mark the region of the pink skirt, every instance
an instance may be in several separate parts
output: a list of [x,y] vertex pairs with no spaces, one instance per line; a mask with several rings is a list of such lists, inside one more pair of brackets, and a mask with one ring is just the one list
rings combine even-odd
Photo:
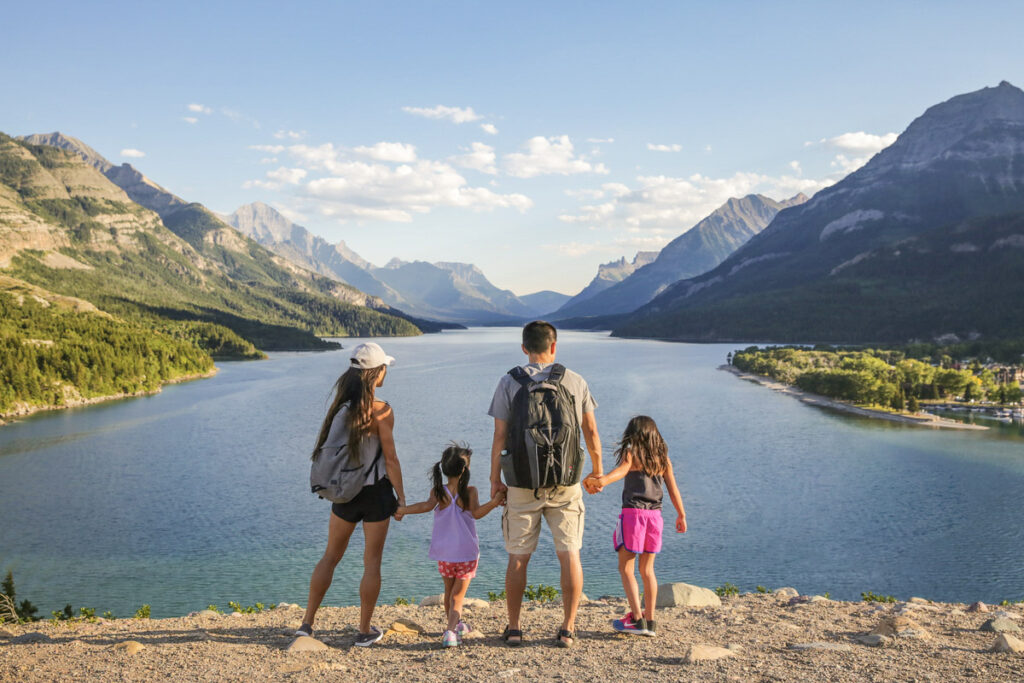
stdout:
[[629,508],[623,508],[619,516],[613,535],[613,542],[616,553],[621,548],[625,548],[628,552],[637,554],[661,552],[662,542],[663,519],[659,509],[652,510]]
[[478,560],[471,560],[473,561],[455,562],[438,561],[438,567],[440,575],[447,578],[466,579],[470,579],[475,577],[478,564]]

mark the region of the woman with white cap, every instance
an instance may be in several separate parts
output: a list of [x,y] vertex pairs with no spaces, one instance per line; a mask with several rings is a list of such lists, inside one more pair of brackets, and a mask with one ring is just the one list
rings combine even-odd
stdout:
[[369,646],[381,638],[382,632],[370,623],[381,586],[381,559],[390,519],[405,501],[401,470],[393,438],[394,414],[387,402],[375,400],[375,389],[383,384],[389,365],[394,361],[377,343],[367,342],[354,347],[351,357],[351,365],[335,384],[336,393],[320,430],[314,454],[327,444],[336,445],[347,444],[349,453],[358,453],[367,473],[365,482],[358,495],[348,503],[332,503],[327,548],[312,573],[307,607],[302,626],[296,631],[296,635],[312,636],[315,615],[332,581],[335,568],[342,558],[358,523],[362,521],[365,540],[363,577],[360,583],[360,623],[356,646]]

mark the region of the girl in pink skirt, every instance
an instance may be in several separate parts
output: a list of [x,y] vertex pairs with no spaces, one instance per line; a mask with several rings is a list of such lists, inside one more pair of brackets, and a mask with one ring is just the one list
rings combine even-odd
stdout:
[[485,504],[480,505],[477,489],[469,485],[472,450],[466,446],[452,443],[446,448],[440,461],[433,466],[431,473],[432,490],[428,501],[398,508],[397,515],[414,514],[434,511],[434,520],[429,557],[438,562],[438,568],[444,582],[444,603],[448,626],[442,636],[442,646],[453,647],[461,643],[463,634],[470,629],[462,620],[463,603],[471,579],[475,576],[479,557],[479,544],[474,521],[483,517],[504,501],[504,492],[500,493]]
[[[675,479],[666,444],[652,418],[645,416],[636,416],[630,420],[622,436],[616,455],[616,467],[606,475],[592,478],[592,488],[598,490],[623,478],[622,508],[613,535],[613,543],[618,555],[618,565],[630,611],[623,618],[612,621],[613,628],[619,632],[651,636],[657,635],[654,613],[658,583],[654,571],[655,554],[661,550],[663,521],[661,513],[664,483],[677,514],[675,530],[683,534],[687,529],[685,512]],[[634,568],[634,561],[637,556],[644,589],[642,610]]]

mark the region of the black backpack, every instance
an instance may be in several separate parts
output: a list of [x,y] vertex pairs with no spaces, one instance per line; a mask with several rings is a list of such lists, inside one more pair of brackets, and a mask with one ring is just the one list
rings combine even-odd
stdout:
[[580,427],[575,406],[575,397],[561,384],[566,371],[563,365],[553,364],[548,379],[536,382],[519,366],[508,372],[519,385],[513,399],[505,446],[501,456],[501,465],[506,485],[516,487],[534,489],[573,485],[581,481],[583,454],[580,443]]

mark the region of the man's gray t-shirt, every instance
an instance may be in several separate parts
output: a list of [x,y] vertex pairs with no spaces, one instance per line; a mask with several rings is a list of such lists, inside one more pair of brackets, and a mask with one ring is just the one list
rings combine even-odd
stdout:
[[[583,377],[571,370],[566,369],[561,384],[574,396],[578,422],[581,426],[584,413],[593,413],[598,404],[591,394],[587,383]],[[512,376],[506,373],[499,382],[491,402],[488,413],[491,417],[508,422],[511,417],[511,408],[514,397],[521,385]],[[552,363],[546,364],[530,363],[523,366],[524,371],[535,381],[542,381],[550,375]]]

